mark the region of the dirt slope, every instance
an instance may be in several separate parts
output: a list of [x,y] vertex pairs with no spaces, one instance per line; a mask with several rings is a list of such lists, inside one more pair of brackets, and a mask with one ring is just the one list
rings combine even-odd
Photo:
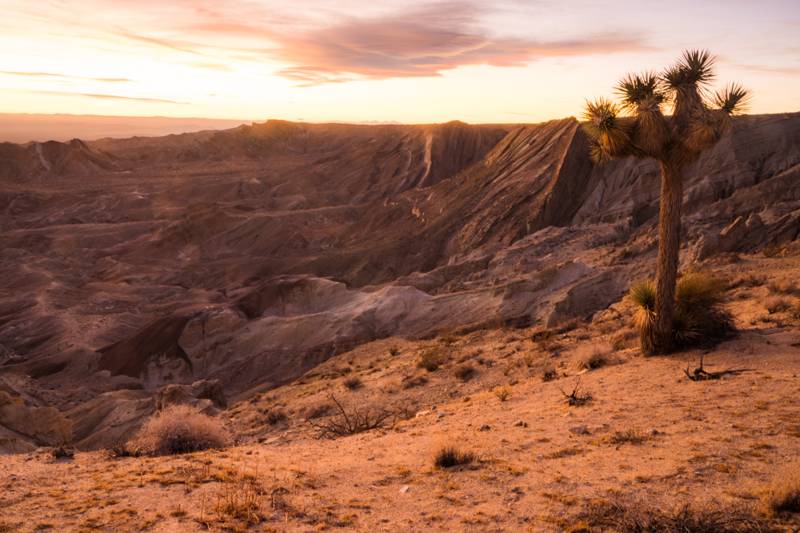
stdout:
[[[716,262],[708,268],[734,282],[726,306],[733,314],[741,335],[704,354],[708,371],[734,371],[715,381],[691,382],[682,370],[697,363],[700,351],[659,358],[641,358],[627,331],[631,307],[624,301],[597,315],[591,323],[564,328],[499,328],[417,341],[395,338],[372,342],[328,359],[299,379],[239,403],[222,416],[241,443],[227,450],[161,458],[108,458],[104,452],[78,453],[73,460],[54,460],[46,450],[0,460],[2,526],[21,531],[95,529],[121,531],[313,531],[323,529],[363,531],[431,530],[555,532],[586,525],[578,516],[592,501],[623,497],[666,511],[688,505],[695,511],[721,507],[761,514],[761,498],[776,476],[790,468],[800,455],[800,405],[796,402],[800,372],[800,321],[788,311],[771,312],[764,306],[777,287],[787,287],[800,264],[796,245],[784,257],[742,256],[738,262]],[[309,416],[319,425],[334,416],[332,397],[351,409],[390,410],[397,414],[380,429],[335,439],[319,439]],[[433,455],[446,444],[477,455],[467,466],[439,470],[433,466]],[[588,348],[613,344],[604,366],[586,372],[579,365]],[[800,514],[769,518],[774,531],[793,531],[800,526]],[[563,398],[577,384],[593,397],[586,405],[569,407]],[[433,350],[442,357],[439,368],[429,371],[416,366],[420,356]],[[241,502],[249,493],[250,513],[235,512],[225,502]],[[541,379],[546,368],[556,369],[552,381]],[[360,387],[347,387],[344,381],[358,377]],[[467,366],[474,370],[469,376],[458,370]]]

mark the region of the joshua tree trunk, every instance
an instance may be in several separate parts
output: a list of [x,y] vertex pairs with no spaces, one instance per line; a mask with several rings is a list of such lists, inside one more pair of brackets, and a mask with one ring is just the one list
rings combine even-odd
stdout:
[[679,258],[683,189],[682,170],[680,165],[661,162],[661,187],[659,221],[659,242],[656,277],[656,290],[654,340],[654,353],[668,353],[673,347],[673,313]]

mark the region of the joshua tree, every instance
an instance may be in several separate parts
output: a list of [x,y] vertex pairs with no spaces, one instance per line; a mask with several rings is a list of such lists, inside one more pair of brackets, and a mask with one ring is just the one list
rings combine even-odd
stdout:
[[[732,84],[714,94],[708,94],[708,86],[714,77],[714,58],[706,51],[685,51],[680,60],[662,73],[629,74],[621,80],[616,89],[622,104],[602,98],[588,103],[586,111],[587,129],[593,138],[592,155],[598,161],[625,157],[654,158],[660,166],[661,182],[659,221],[659,244],[656,277],[656,292],[652,330],[649,339],[644,339],[643,348],[648,353],[668,353],[673,347],[673,314],[679,256],[684,173],[702,152],[714,147],[729,124],[729,117],[743,109],[749,95],[739,84]],[[672,116],[664,115],[661,107],[671,103]]]

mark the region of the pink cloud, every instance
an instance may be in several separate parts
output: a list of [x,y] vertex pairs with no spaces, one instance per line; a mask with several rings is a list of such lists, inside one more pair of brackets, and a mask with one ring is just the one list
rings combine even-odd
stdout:
[[222,5],[190,9],[177,25],[166,19],[166,24],[156,27],[157,35],[124,31],[117,34],[139,42],[194,54],[211,55],[216,51],[257,62],[269,59],[285,64],[278,74],[303,86],[342,82],[358,79],[435,76],[460,66],[485,64],[500,67],[518,67],[541,58],[601,54],[648,49],[637,36],[591,35],[575,39],[543,40],[494,35],[485,28],[484,19],[491,9],[466,2],[448,2],[412,7],[384,8],[371,16],[357,16],[338,13],[325,16],[317,9],[288,12],[279,9],[253,10],[254,5],[228,0]]
[[563,41],[545,41],[493,36],[480,27],[477,9],[470,4],[448,3],[369,19],[350,18],[336,24],[297,33],[271,34],[270,39],[278,45],[271,56],[292,66],[279,71],[281,75],[308,85],[344,81],[355,78],[383,79],[397,77],[436,76],[444,71],[467,65],[486,64],[501,67],[519,67],[540,58],[612,53],[646,48],[640,39],[601,35]]

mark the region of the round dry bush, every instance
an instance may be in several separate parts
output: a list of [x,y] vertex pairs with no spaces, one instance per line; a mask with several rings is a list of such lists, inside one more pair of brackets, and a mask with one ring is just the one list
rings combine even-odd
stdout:
[[204,414],[187,405],[175,405],[167,408],[151,417],[140,430],[133,440],[130,447],[139,454],[154,455],[168,455],[188,453],[209,449],[222,448],[230,444],[230,437],[220,421]]

